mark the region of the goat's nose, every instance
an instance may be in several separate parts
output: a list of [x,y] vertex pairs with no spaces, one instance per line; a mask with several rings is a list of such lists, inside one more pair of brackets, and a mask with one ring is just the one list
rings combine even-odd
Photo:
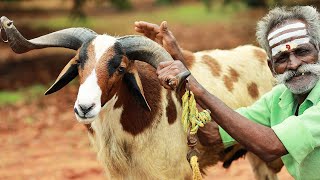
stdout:
[[81,111],[82,111],[84,115],[88,113],[89,112],[94,108],[95,104],[94,103],[92,104],[79,104],[79,107]]

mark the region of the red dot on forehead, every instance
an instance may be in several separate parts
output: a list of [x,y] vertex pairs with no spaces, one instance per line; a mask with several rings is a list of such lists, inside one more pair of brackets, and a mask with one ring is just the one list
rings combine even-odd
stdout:
[[288,44],[286,44],[286,49],[290,50],[291,48],[292,47]]

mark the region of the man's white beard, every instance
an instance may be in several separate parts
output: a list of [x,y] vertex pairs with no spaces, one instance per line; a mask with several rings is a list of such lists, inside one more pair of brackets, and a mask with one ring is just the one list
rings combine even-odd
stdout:
[[[290,70],[286,71],[282,74],[279,74],[275,76],[276,79],[278,84],[285,84],[288,89],[294,94],[304,94],[311,91],[314,87],[318,81],[320,76],[320,64],[319,62],[315,64],[305,64],[300,66],[296,71]],[[287,81],[289,80],[293,77],[302,73],[311,73],[311,77],[309,82],[299,85],[293,85],[289,82]]]

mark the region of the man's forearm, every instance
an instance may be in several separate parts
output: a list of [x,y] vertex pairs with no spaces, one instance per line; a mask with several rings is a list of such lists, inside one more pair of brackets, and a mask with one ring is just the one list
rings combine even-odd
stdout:
[[210,110],[212,118],[238,142],[250,151],[254,153],[264,160],[271,161],[280,157],[288,153],[285,148],[272,129],[268,127],[259,124],[251,121],[233,110],[226,105],[220,100],[210,93],[203,88],[191,77],[190,82],[190,88],[195,94],[196,100],[201,106]]

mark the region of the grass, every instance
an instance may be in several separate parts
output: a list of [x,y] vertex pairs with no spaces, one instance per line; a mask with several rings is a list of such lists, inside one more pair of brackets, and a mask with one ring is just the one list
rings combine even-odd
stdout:
[[32,28],[39,28],[60,29],[70,27],[87,27],[104,32],[107,32],[113,35],[129,34],[133,34],[133,25],[134,21],[141,20],[147,21],[160,24],[159,23],[164,20],[169,21],[169,24],[178,24],[189,25],[210,23],[217,22],[231,23],[237,13],[244,11],[248,8],[244,4],[238,3],[234,3],[224,6],[218,4],[214,4],[211,11],[209,13],[205,6],[199,2],[195,4],[178,5],[169,7],[165,7],[153,10],[150,10],[150,12],[130,12],[115,14],[108,14],[101,16],[89,16],[83,20],[77,20],[71,19],[67,16],[57,16],[44,19],[29,19],[24,23],[28,23],[32,22]]
[[23,98],[23,94],[20,92],[15,92],[5,91],[1,91],[0,94],[0,107],[3,106],[10,104],[13,104],[22,100]]
[[23,102],[30,101],[39,97],[43,95],[47,88],[47,86],[41,85],[33,85],[33,86],[25,88],[20,89],[16,91],[0,91],[0,107],[14,104],[19,102]]

